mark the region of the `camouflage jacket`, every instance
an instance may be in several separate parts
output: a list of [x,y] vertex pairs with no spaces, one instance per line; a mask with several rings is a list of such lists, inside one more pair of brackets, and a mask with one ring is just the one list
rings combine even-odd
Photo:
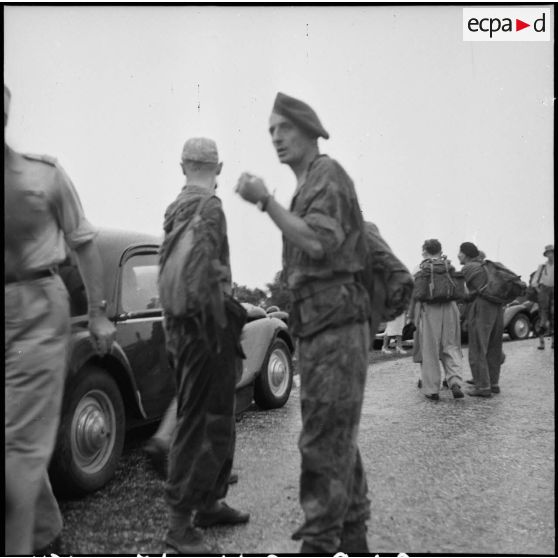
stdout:
[[[293,300],[292,324],[294,334],[301,337],[310,336],[328,327],[339,326],[349,322],[366,320],[369,312],[369,300],[361,284],[351,281],[355,274],[364,268],[365,252],[362,215],[352,180],[338,163],[325,155],[321,155],[311,163],[305,182],[298,187],[291,202],[290,212],[304,220],[317,236],[324,250],[324,256],[316,260],[284,237],[283,242],[283,281],[291,291]],[[337,277],[348,277],[349,281],[343,281],[328,288],[319,288],[315,293],[301,297],[297,293],[304,292],[307,287],[326,285]]]

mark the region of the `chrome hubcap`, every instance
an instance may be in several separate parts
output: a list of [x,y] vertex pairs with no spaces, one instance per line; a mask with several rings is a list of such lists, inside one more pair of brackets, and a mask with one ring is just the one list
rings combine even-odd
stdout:
[[112,403],[103,391],[92,390],[81,399],[76,408],[72,423],[71,443],[73,456],[80,467],[90,473],[96,472],[103,468],[110,457],[115,441],[114,437],[115,413]]
[[287,357],[282,350],[277,349],[273,351],[270,357],[268,365],[268,374],[270,387],[275,396],[282,396],[288,387],[289,377],[289,367]]

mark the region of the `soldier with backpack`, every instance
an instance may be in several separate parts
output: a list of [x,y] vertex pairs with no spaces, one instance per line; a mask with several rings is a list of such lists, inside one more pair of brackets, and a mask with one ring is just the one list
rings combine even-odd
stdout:
[[186,184],[176,199],[166,210],[164,224],[165,235],[160,254],[159,293],[163,310],[167,349],[176,380],[177,396],[177,421],[170,449],[167,481],[165,490],[169,513],[169,526],[165,540],[168,546],[182,554],[208,554],[212,551],[197,528],[221,524],[247,523],[250,515],[229,507],[222,499],[226,496],[235,448],[235,389],[242,351],[239,335],[246,320],[246,311],[231,296],[231,277],[226,223],[220,200],[214,195],[221,168],[215,143],[207,138],[191,138],[184,144],[181,166],[186,178]]
[[501,365],[503,361],[503,306],[525,293],[526,286],[520,278],[500,263],[485,259],[481,259],[477,247],[472,242],[465,242],[461,244],[458,256],[460,262],[463,266],[462,270],[468,291],[466,298],[471,303],[467,311],[469,354],[469,360],[474,386],[468,391],[468,395],[487,398],[500,392],[499,381]]
[[436,239],[429,239],[424,242],[422,249],[423,259],[416,274],[413,295],[414,303],[411,310],[411,319],[416,326],[414,350],[414,361],[421,363],[421,388],[426,398],[435,401],[439,400],[439,392],[441,381],[440,360],[444,369],[446,381],[455,399],[463,398],[461,373],[462,365],[460,317],[456,301],[464,297],[464,286],[462,277],[442,253],[441,243]]
[[283,276],[291,295],[290,326],[298,339],[300,359],[302,431],[298,442],[301,455],[300,500],[305,516],[304,524],[292,535],[295,540],[302,540],[301,553],[326,555],[338,552],[367,553],[366,522],[370,515],[366,478],[358,446],[358,434],[368,362],[369,330],[369,299],[364,286],[354,278],[365,267],[364,224],[353,182],[339,163],[319,152],[318,137],[330,138],[312,107],[297,99],[278,92],[269,121],[269,131],[280,162],[289,165],[296,177],[296,189],[289,211],[280,205],[269,192],[262,179],[245,173],[240,177],[237,190],[241,197],[265,211],[283,233]]

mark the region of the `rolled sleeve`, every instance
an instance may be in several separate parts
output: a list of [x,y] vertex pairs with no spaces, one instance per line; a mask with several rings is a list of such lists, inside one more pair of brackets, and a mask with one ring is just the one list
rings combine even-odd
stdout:
[[306,223],[317,236],[326,254],[331,254],[339,250],[345,240],[346,236],[341,223],[343,218],[342,201],[341,195],[333,183],[329,183],[323,185],[312,201],[309,209],[303,218]]
[[86,243],[94,239],[97,234],[97,229],[91,225],[86,218],[77,192],[70,178],[61,167],[57,164],[54,185],[54,206],[55,214],[67,244],[73,250]]

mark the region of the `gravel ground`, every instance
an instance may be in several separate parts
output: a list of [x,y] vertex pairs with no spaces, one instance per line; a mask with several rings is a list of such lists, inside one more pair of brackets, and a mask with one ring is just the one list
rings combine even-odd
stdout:
[[[554,352],[536,350],[536,339],[504,343],[507,360],[502,370],[501,394],[487,400],[472,398],[453,400],[449,391],[443,389],[439,403],[426,400],[416,388],[416,366],[409,357],[398,358],[372,353],[360,434],[360,448],[367,471],[372,509],[368,538],[371,550],[378,553],[507,554],[551,555],[555,554],[554,369]],[[228,503],[252,513],[252,520],[245,527],[207,529],[207,541],[217,543],[224,554],[296,553],[300,545],[289,538],[303,518],[298,503],[298,480],[300,461],[296,442],[300,427],[298,390],[296,386],[286,407],[268,413],[253,409],[244,413],[238,427],[236,468],[241,480],[229,489]],[[60,502],[65,521],[62,550],[66,554],[162,554],[166,520],[162,483],[146,463],[140,449],[151,430],[143,429],[129,434],[124,457],[113,481],[101,491],[80,500]],[[469,366],[464,363],[464,378],[470,377]]]

